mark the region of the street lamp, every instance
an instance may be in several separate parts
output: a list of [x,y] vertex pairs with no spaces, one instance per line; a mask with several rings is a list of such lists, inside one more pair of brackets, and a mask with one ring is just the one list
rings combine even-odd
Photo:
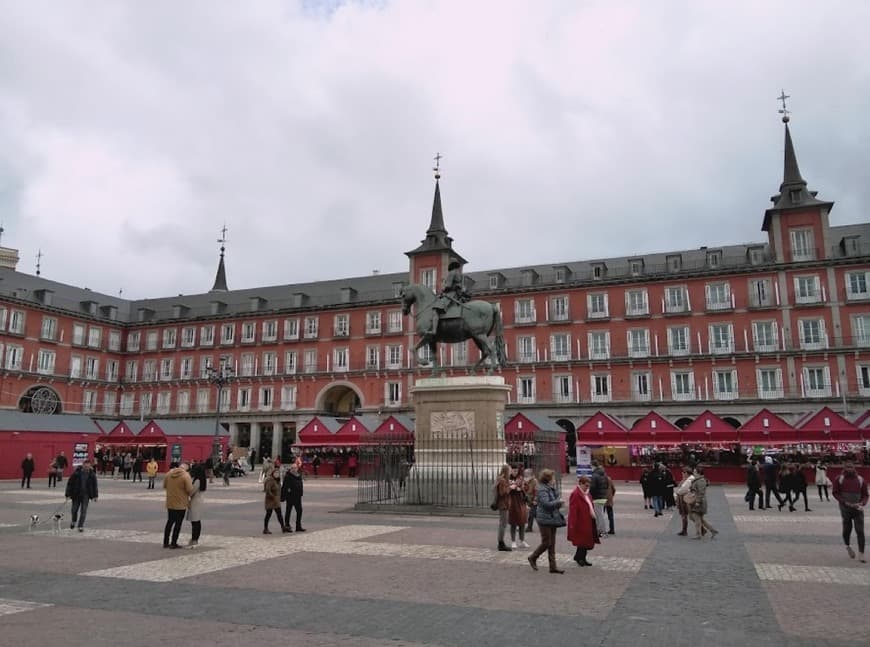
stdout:
[[210,362],[206,367],[207,375],[209,382],[217,386],[217,399],[216,406],[215,427],[213,443],[213,458],[214,468],[220,464],[222,457],[220,434],[220,412],[223,389],[228,383],[233,374],[233,370],[227,361],[222,359],[218,367],[214,367]]

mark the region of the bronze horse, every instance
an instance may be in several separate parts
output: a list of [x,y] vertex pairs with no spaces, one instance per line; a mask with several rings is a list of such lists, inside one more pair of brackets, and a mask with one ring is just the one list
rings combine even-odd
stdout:
[[[481,353],[481,359],[470,369],[474,371],[488,359],[487,373],[491,373],[496,366],[505,366],[506,356],[501,315],[496,305],[485,301],[475,300],[459,304],[460,316],[453,317],[441,315],[434,336],[431,332],[432,307],[437,298],[431,289],[419,284],[411,284],[404,287],[401,294],[404,315],[409,315],[412,305],[415,306],[416,330],[419,340],[414,349],[415,355],[422,346],[428,346],[431,354],[433,375],[440,368],[437,351],[437,343],[455,343],[472,339]],[[489,335],[494,337],[491,343]]]

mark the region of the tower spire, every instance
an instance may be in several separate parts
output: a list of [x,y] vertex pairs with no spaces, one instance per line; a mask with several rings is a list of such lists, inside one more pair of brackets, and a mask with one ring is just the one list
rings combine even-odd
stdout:
[[225,223],[221,230],[221,237],[216,241],[221,244],[220,249],[220,256],[219,263],[213,287],[211,291],[228,291],[224,258],[225,254],[225,245],[227,241],[226,235],[227,231],[227,227]]

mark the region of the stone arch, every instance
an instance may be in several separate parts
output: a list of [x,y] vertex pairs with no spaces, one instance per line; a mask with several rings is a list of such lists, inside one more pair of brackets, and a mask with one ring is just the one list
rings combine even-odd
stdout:
[[356,385],[351,382],[342,380],[333,382],[323,388],[318,394],[315,401],[316,410],[330,416],[350,416],[363,406],[363,394]]
[[49,414],[58,414],[62,413],[62,401],[56,390],[44,384],[37,384],[27,389],[19,400],[18,404],[19,410],[26,413]]
[[721,418],[726,422],[735,429],[739,428],[742,424],[737,418],[730,416]]
[[682,417],[677,419],[674,423],[678,428],[682,430],[687,428],[693,421],[693,419],[688,417]]

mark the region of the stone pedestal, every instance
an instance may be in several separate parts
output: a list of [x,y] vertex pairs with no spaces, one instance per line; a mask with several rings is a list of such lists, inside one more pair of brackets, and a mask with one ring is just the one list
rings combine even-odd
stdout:
[[509,387],[500,376],[470,376],[419,379],[412,390],[415,412],[415,463],[410,470],[404,493],[405,505],[450,508],[488,508],[492,497],[492,487],[499,471],[505,463],[504,414]]

